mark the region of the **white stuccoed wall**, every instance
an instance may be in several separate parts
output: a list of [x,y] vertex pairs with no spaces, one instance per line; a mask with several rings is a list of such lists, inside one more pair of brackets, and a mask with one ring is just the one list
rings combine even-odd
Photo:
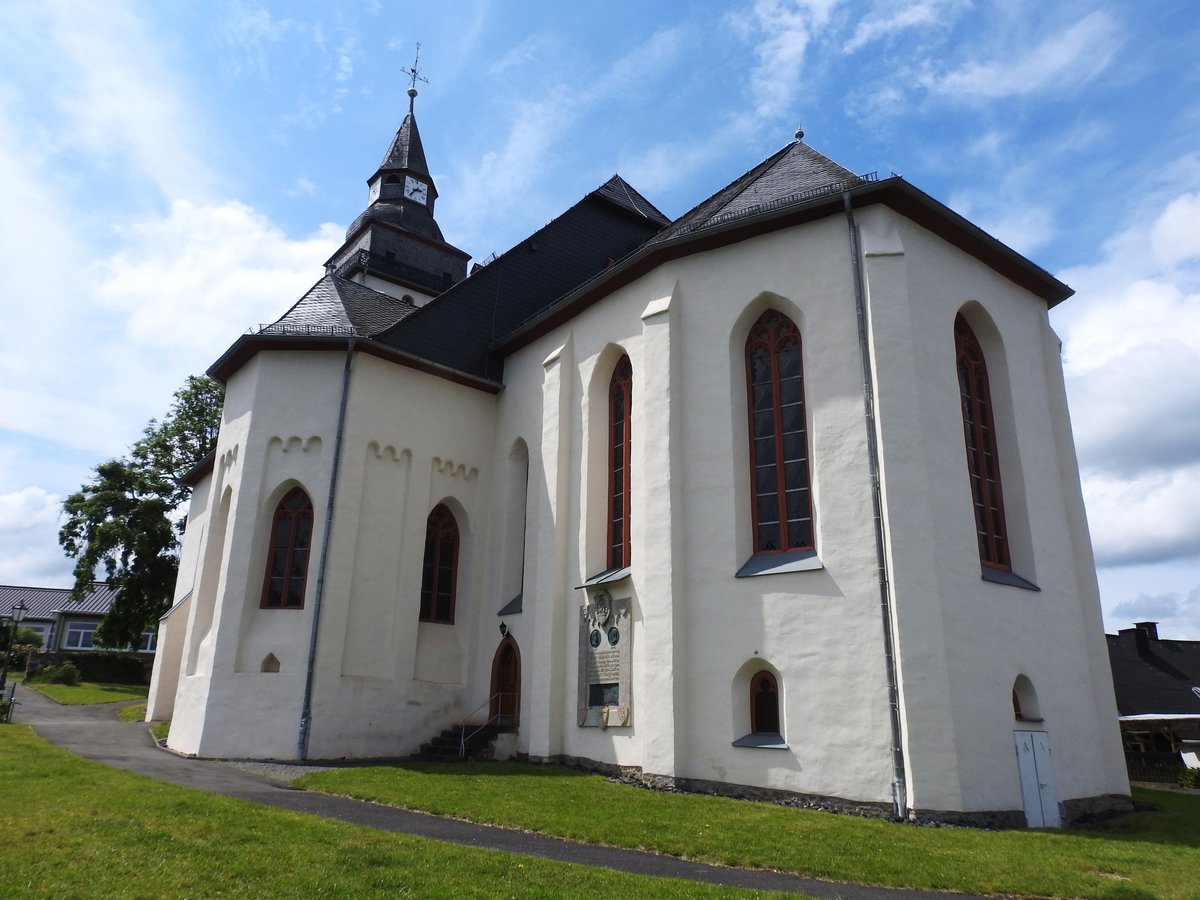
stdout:
[[[522,711],[516,749],[538,757],[564,755],[638,767],[649,774],[752,785],[882,803],[891,800],[890,739],[852,276],[845,219],[835,216],[663,264],[507,358],[502,392],[494,395],[360,353],[355,358],[317,657],[310,757],[405,755],[488,697],[499,610],[523,583],[524,612],[504,617],[522,653]],[[1057,352],[1043,302],[899,215],[877,206],[857,212],[862,227],[911,806],[929,810],[1020,809],[1010,691],[1018,673],[1036,685],[1056,759],[1060,799],[1126,792],[1098,602]],[[184,571],[194,584],[180,658],[171,747],[205,755],[290,757],[294,754],[345,353],[261,352],[230,380],[217,460],[204,503],[189,525]],[[749,327],[767,307],[785,312],[802,331],[819,570],[736,579],[752,552],[744,346]],[[607,389],[613,366],[623,352],[634,366],[632,577],[609,590],[633,610],[632,726],[601,729],[577,726],[580,583],[605,568]],[[981,581],[965,465],[952,327],[963,308],[988,352],[1016,571],[1042,588],[1040,594]],[[277,500],[296,482],[308,489],[317,517],[305,610],[259,610],[267,536]],[[454,509],[462,536],[455,625],[417,623],[426,516],[439,501]],[[748,729],[748,679],[760,667],[778,676],[786,750],[731,747]],[[520,441],[529,455],[523,578],[514,547],[510,457]],[[259,672],[267,652],[281,660],[279,673]]]

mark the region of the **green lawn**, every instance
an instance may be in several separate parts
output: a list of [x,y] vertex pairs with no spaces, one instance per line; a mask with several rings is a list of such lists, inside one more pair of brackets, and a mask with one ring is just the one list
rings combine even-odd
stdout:
[[35,690],[58,703],[72,705],[83,705],[125,701],[146,698],[148,694],[148,686],[105,683],[82,682],[79,686],[26,682],[24,687]]
[[0,833],[6,837],[0,860],[0,896],[5,898],[80,897],[146,898],[230,896],[443,897],[732,897],[752,894],[663,879],[653,879],[397,835],[261,806],[148,779],[76,757],[37,739],[26,725],[0,725]]
[[136,722],[140,722],[145,720],[147,709],[147,704],[142,703],[140,704],[133,704],[119,708],[117,711],[117,717],[123,721]]
[[1138,792],[1137,799],[1162,806],[1159,811],[1130,815],[1109,831],[988,831],[960,828],[928,828],[708,796],[653,792],[568,769],[500,763],[353,768],[306,775],[297,785],[471,820],[527,829],[594,843],[639,848],[730,865],[775,869],[830,879],[894,886],[985,893],[1099,898],[1200,897],[1200,797],[1158,792]]

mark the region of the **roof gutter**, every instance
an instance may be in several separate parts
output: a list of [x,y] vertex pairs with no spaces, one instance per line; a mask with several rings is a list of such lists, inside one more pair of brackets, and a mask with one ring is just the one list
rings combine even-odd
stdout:
[[894,625],[887,560],[886,534],[882,514],[882,495],[873,376],[873,364],[869,339],[859,230],[854,218],[850,192],[846,191],[842,196],[848,231],[862,377],[862,389],[876,551],[877,571],[889,707],[891,736],[893,807],[896,818],[906,818],[908,813],[906,770],[899,696],[899,687],[894,644]]
[[312,716],[311,712],[319,624],[332,531],[338,478],[352,370],[352,364],[356,346],[356,338],[350,337],[347,344],[330,479],[326,507],[322,543],[313,608],[301,716],[299,727],[296,759],[301,762],[307,758]]

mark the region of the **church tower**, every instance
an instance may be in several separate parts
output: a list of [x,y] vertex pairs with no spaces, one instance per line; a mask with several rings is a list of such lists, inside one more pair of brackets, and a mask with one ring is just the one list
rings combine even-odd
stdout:
[[446,242],[433,214],[438,193],[428,167],[413,110],[417,90],[409,88],[409,110],[375,173],[368,179],[369,205],[348,228],[345,242],[326,264],[326,270],[392,296],[408,299],[419,306],[465,277],[470,255]]

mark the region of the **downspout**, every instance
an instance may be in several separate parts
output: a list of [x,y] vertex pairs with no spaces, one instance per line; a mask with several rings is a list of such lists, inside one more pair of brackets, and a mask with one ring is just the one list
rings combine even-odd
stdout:
[[302,709],[296,754],[296,759],[300,761],[306,760],[311,726],[311,708],[319,623],[332,529],[338,477],[353,359],[355,348],[355,337],[350,337],[347,347],[329,487],[325,514],[323,538],[314,601]]
[[890,716],[891,738],[893,805],[896,818],[906,818],[908,813],[906,773],[897,671],[894,648],[893,619],[887,563],[885,530],[882,513],[882,497],[871,351],[868,336],[868,329],[859,235],[853,214],[850,192],[843,192],[843,203],[847,222],[854,286],[859,345],[863,384],[862,388],[866,425],[868,465],[871,485],[877,568]]

